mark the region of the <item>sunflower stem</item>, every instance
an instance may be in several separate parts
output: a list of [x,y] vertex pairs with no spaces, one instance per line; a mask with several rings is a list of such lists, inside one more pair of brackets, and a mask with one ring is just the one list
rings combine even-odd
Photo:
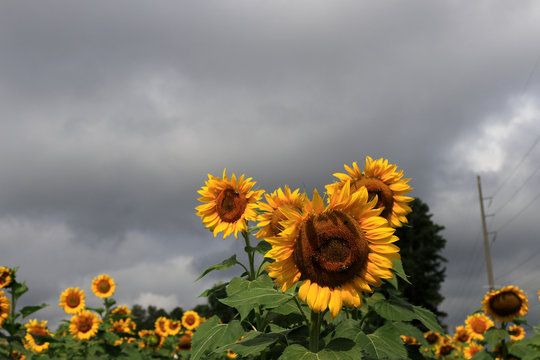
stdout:
[[254,265],[254,253],[252,248],[250,244],[249,233],[246,231],[242,231],[242,234],[245,240],[246,245],[245,249],[248,255],[250,270],[248,273],[249,280],[253,280],[257,277],[256,276]]
[[309,343],[310,351],[314,353],[318,353],[319,338],[320,332],[321,318],[321,314],[313,311],[311,313],[311,323]]
[[310,323],[303,309],[302,308],[300,303],[297,297],[298,296],[293,296],[293,300],[294,299],[297,306],[300,311],[301,314],[305,322],[308,327],[310,326]]

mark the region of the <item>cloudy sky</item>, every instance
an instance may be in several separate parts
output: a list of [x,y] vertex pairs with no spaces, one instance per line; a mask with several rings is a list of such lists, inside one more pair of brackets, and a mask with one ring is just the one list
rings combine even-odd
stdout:
[[221,175],[223,168],[255,178],[258,187],[270,191],[285,184],[311,192],[334,180],[331,175],[356,160],[362,165],[366,156],[383,157],[400,167],[415,188],[412,194],[428,204],[435,222],[445,227],[447,268],[442,309],[449,313],[447,324],[457,326],[479,306],[487,285],[476,175],[481,176],[488,218],[495,283],[501,286],[515,283],[529,293],[531,323],[540,323],[540,306],[538,302],[540,246],[538,226],[540,169],[540,3],[536,1],[301,1],[123,1],[66,1],[4,2],[0,17],[0,266],[20,266],[19,277],[31,287],[24,304],[50,303],[37,315],[53,324],[65,316],[57,304],[60,292],[73,285],[85,289],[90,306],[99,304],[89,289],[93,277],[106,272],[118,283],[115,298],[121,303],[190,308],[205,301],[196,297],[215,282],[240,273],[240,268],[193,282],[205,268],[243,250],[240,240],[213,238],[195,214],[197,191],[210,174]]

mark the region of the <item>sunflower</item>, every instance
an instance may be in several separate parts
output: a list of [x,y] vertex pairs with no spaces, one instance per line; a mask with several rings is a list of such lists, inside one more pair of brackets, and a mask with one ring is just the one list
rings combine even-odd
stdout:
[[525,331],[523,327],[516,325],[514,325],[509,327],[509,330],[511,333],[510,337],[511,339],[516,341],[521,340],[523,339],[525,335]]
[[273,247],[265,256],[276,260],[266,267],[274,281],[285,291],[298,281],[302,281],[298,295],[315,312],[321,312],[329,308],[331,317],[335,318],[344,305],[358,308],[361,304],[361,294],[365,291],[372,291],[371,286],[381,286],[381,278],[392,279],[394,274],[389,270],[393,267],[392,259],[399,259],[399,248],[391,243],[398,240],[388,222],[379,216],[381,209],[374,209],[377,199],[369,200],[365,186],[351,195],[349,180],[343,187],[332,194],[326,206],[315,189],[313,200],[305,199],[302,210],[289,209],[284,211],[287,219],[281,222],[285,229],[276,237],[265,238]]
[[11,282],[11,271],[9,268],[3,267],[0,266],[0,288],[3,288],[9,286]]
[[10,301],[8,297],[4,296],[4,291],[0,291],[0,328],[1,328],[4,321],[8,318],[10,311]]
[[178,344],[176,348],[178,350],[190,350],[191,348],[191,344],[193,333],[192,331],[186,331],[181,335],[180,335]]
[[135,323],[132,322],[131,318],[125,318],[127,319],[122,319],[111,321],[112,326],[109,330],[109,331],[117,333],[131,333],[134,328]]
[[480,352],[483,348],[483,346],[477,343],[473,342],[463,349],[464,357],[467,359],[471,359],[476,353]]
[[102,274],[92,280],[92,291],[97,297],[104,298],[111,297],[114,292],[116,286],[113,279],[106,274]]
[[235,359],[237,358],[237,354],[230,350],[227,350],[227,357],[230,359]]
[[181,321],[179,320],[168,319],[166,326],[169,336],[170,335],[172,336],[177,335],[181,328]]
[[168,319],[165,317],[161,316],[156,320],[154,325],[156,334],[157,332],[161,337],[166,337],[170,334],[169,333],[167,325]]
[[26,355],[16,350],[13,350],[11,353],[10,359],[15,360],[24,360],[26,359]]
[[85,297],[84,290],[79,290],[78,286],[77,288],[69,287],[60,295],[59,306],[63,308],[66,313],[70,314],[74,314],[79,312],[85,309]]
[[485,312],[491,316],[496,320],[503,322],[510,321],[517,317],[524,316],[528,311],[528,300],[523,291],[516,286],[508,286],[498,290],[494,290],[486,294],[482,303],[484,312]]
[[238,239],[237,232],[247,231],[247,220],[257,220],[256,203],[261,197],[265,190],[251,190],[255,183],[252,178],[244,179],[244,174],[237,179],[235,174],[233,173],[230,180],[226,175],[226,169],[223,172],[223,179],[208,174],[209,179],[202,188],[198,192],[201,196],[198,200],[205,203],[196,207],[197,215],[201,217],[203,224],[212,231],[215,238],[218,232],[223,231],[224,238],[232,233]]
[[346,165],[344,166],[348,174],[340,173],[333,174],[341,181],[326,186],[326,192],[330,195],[344,186],[345,182],[351,181],[351,191],[353,192],[359,189],[363,186],[367,188],[370,199],[377,195],[378,201],[376,207],[382,209],[381,216],[387,219],[392,227],[399,227],[408,222],[406,216],[413,210],[406,204],[413,200],[413,197],[403,196],[413,189],[406,183],[411,179],[402,179],[403,174],[403,170],[397,171],[397,165],[389,165],[387,160],[380,159],[374,160],[368,156],[366,158],[364,171],[361,172],[356,162],[353,163],[352,168]]
[[483,313],[476,313],[468,316],[465,322],[467,330],[471,333],[471,339],[476,340],[483,340],[484,336],[483,335],[488,329],[494,326],[493,321]]
[[96,335],[98,327],[102,320],[98,316],[96,313],[91,312],[87,310],[84,310],[73,316],[70,321],[69,329],[72,336],[77,338],[81,340],[87,340]]
[[50,343],[45,341],[39,340],[34,337],[34,335],[43,336],[53,336],[50,332],[47,327],[47,321],[45,320],[38,322],[37,319],[34,319],[29,321],[25,326],[27,330],[24,341],[24,347],[31,351],[40,353],[49,348]]
[[412,345],[420,345],[420,343],[416,340],[417,339],[411,336],[401,335],[400,335],[401,338],[405,344]]
[[434,346],[441,342],[441,335],[433,331],[429,331],[425,333],[424,332],[424,337],[430,346]]
[[116,315],[120,315],[124,316],[129,315],[131,314],[131,310],[125,305],[122,305],[115,308],[111,311],[111,314]]
[[139,346],[142,348],[150,348],[156,350],[160,349],[164,342],[165,338],[156,332],[151,330],[140,330],[139,333],[139,340],[140,338]]
[[283,208],[301,210],[305,195],[306,194],[299,194],[299,188],[292,192],[288,186],[284,186],[284,191],[280,188],[275,191],[271,194],[265,194],[266,203],[260,202],[258,204],[259,209],[263,211],[262,213],[258,215],[258,226],[260,229],[256,235],[257,238],[261,238],[277,236],[283,229],[279,222],[286,219],[286,217],[281,209]]
[[456,348],[457,347],[450,343],[441,343],[437,348],[436,355],[440,358],[444,358],[447,356],[451,355],[452,353]]
[[182,319],[182,324],[185,328],[189,330],[193,330],[197,328],[200,324],[200,318],[197,312],[193,311],[187,311],[183,314]]
[[464,344],[462,343],[467,343],[471,340],[471,335],[468,329],[464,326],[456,326],[456,331],[453,337],[453,340],[457,343]]

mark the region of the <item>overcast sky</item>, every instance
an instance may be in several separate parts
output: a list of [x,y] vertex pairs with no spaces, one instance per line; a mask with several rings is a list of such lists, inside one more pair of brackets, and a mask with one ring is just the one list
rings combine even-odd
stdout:
[[383,157],[403,170],[415,190],[410,194],[428,203],[435,222],[445,227],[447,270],[442,292],[446,299],[440,308],[450,314],[446,321],[451,327],[462,324],[467,315],[479,308],[487,283],[476,175],[481,175],[486,207],[490,236],[496,286],[517,285],[529,294],[531,323],[539,324],[540,252],[539,229],[540,189],[540,3],[536,1],[269,1],[64,1],[2,2],[0,15],[0,266],[20,266],[19,275],[31,288],[23,303],[51,305],[35,315],[54,324],[66,316],[58,305],[59,294],[71,285],[85,289],[89,306],[100,304],[90,290],[91,279],[105,272],[117,282],[115,297],[119,303],[189,308],[206,301],[196,297],[213,283],[241,273],[239,268],[194,282],[203,269],[243,250],[241,240],[213,238],[195,214],[197,192],[209,174],[221,175],[223,168],[254,178],[259,188],[271,191],[286,184],[312,192],[335,180],[331,175],[356,160],[362,165],[366,156]]

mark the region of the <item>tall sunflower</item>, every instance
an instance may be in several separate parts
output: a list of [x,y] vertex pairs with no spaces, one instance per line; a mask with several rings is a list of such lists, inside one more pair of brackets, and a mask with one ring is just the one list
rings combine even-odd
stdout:
[[484,311],[496,320],[503,322],[510,321],[514,318],[524,316],[528,311],[528,300],[523,291],[516,286],[508,286],[498,290],[494,290],[486,294],[482,303]]
[[391,228],[386,220],[378,216],[382,210],[374,208],[377,198],[370,200],[365,186],[352,194],[348,180],[343,187],[332,193],[326,205],[315,189],[313,200],[305,199],[302,210],[287,209],[283,212],[288,218],[280,223],[285,229],[276,237],[265,238],[273,247],[265,256],[276,261],[266,266],[270,276],[285,291],[298,281],[302,281],[298,294],[301,300],[306,302],[314,312],[321,312],[329,308],[331,317],[335,318],[344,305],[358,308],[361,304],[361,294],[365,291],[372,291],[371,286],[380,286],[382,278],[392,279],[393,274],[390,270],[393,266],[391,259],[399,259],[399,248],[391,243],[399,240],[394,234],[395,229]]
[[266,203],[260,202],[259,201],[258,206],[262,213],[258,215],[258,226],[260,229],[256,235],[258,239],[261,238],[277,236],[283,229],[279,222],[287,219],[282,209],[292,209],[301,210],[305,196],[305,194],[300,194],[298,189],[292,192],[288,186],[284,186],[284,191],[280,188],[270,194],[266,193],[265,195]]
[[408,222],[406,217],[412,210],[407,204],[413,200],[413,198],[405,195],[413,189],[407,183],[411,179],[403,179],[403,170],[397,171],[397,165],[388,164],[388,159],[382,159],[374,160],[368,156],[366,158],[364,172],[360,170],[356,162],[353,163],[352,168],[346,165],[344,166],[348,174],[342,173],[337,173],[333,174],[341,181],[333,184],[326,185],[326,190],[329,195],[344,186],[345,182],[351,181],[351,191],[356,191],[364,185],[367,189],[371,200],[376,194],[378,201],[376,207],[382,209],[381,216],[387,219],[392,227],[399,227]]
[[200,325],[201,321],[200,317],[197,312],[189,310],[191,311],[189,311],[184,312],[184,313],[181,320],[182,321],[182,325],[188,330],[193,330],[197,328]]
[[4,321],[9,317],[10,309],[10,301],[8,297],[4,296],[4,291],[0,291],[0,328],[1,328]]
[[198,192],[202,196],[198,200],[204,203],[196,207],[197,215],[201,217],[203,224],[212,231],[215,237],[219,232],[223,231],[224,238],[233,233],[236,238],[238,238],[237,232],[247,231],[247,221],[257,220],[256,203],[260,199],[265,190],[251,190],[255,183],[251,178],[244,179],[244,173],[237,179],[236,175],[233,173],[230,180],[226,175],[226,169],[223,170],[223,178],[215,177],[208,173],[209,180],[205,184]]
[[92,284],[92,291],[97,297],[104,298],[110,297],[114,293],[116,285],[115,284],[114,279],[109,276],[105,274],[103,274],[93,279]]
[[84,310],[71,317],[69,328],[71,334],[75,337],[81,340],[87,340],[95,336],[98,330],[98,327],[102,320],[98,316],[96,313],[91,312],[87,310]]
[[3,288],[9,286],[11,282],[11,270],[8,268],[0,266],[0,288]]
[[471,339],[476,340],[483,340],[485,332],[490,328],[494,326],[493,321],[483,313],[476,313],[466,317],[465,324],[471,335]]
[[511,333],[510,337],[511,339],[516,341],[521,340],[525,337],[525,329],[522,327],[518,325],[514,325],[509,327],[509,330]]
[[24,341],[24,347],[31,351],[40,353],[49,348],[50,343],[45,341],[34,338],[34,335],[43,336],[53,336],[50,332],[47,327],[47,321],[45,320],[38,322],[37,319],[29,320],[29,323],[25,324],[26,329],[26,333]]
[[78,286],[76,288],[70,287],[65,290],[60,296],[59,302],[59,306],[63,308],[66,313],[71,314],[77,313],[85,309],[85,296],[84,290],[79,290]]

